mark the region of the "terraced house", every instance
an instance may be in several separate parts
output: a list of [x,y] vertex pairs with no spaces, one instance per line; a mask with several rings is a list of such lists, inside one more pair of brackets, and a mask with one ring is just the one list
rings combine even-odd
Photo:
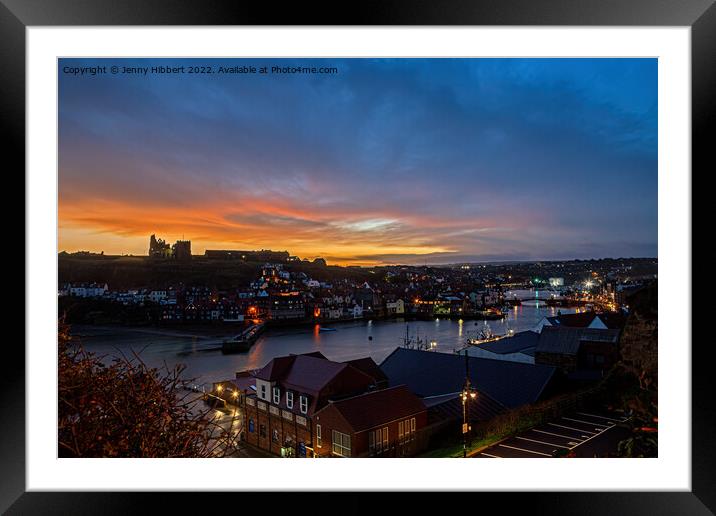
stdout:
[[245,439],[249,444],[278,455],[306,457],[332,454],[326,452],[331,447],[324,448],[326,440],[321,427],[315,420],[315,415],[332,401],[348,398],[376,390],[385,383],[385,377],[371,359],[342,363],[329,360],[319,352],[273,358],[266,366],[254,373],[255,385],[244,398],[246,421]]

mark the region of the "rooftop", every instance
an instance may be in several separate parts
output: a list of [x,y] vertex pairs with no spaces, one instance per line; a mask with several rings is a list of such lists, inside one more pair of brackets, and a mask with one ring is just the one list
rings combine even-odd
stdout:
[[[455,354],[397,348],[380,365],[391,385],[404,384],[412,391],[422,397],[444,395],[462,391],[465,380],[465,356]],[[506,407],[512,408],[537,401],[554,375],[556,368],[549,366],[474,357],[468,357],[470,381],[477,390],[485,393]]]
[[535,347],[540,334],[533,331],[524,331],[514,334],[513,336],[477,345],[478,348],[484,349],[493,353],[502,354],[515,353],[530,349]]
[[569,327],[544,327],[538,340],[535,350],[537,352],[576,355],[582,342],[602,342],[617,343],[620,331],[615,329],[573,328]]
[[338,411],[355,432],[359,432],[382,425],[390,421],[409,417],[426,410],[424,403],[404,385],[370,392],[341,400],[332,402],[322,409],[319,413],[332,407]]

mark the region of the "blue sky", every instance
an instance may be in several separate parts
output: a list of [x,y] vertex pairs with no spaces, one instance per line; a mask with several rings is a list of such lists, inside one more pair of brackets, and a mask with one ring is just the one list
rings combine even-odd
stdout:
[[[59,74],[60,182],[60,249],[144,254],[151,232],[170,239],[191,238],[195,254],[207,248],[286,249],[302,257],[322,256],[335,263],[447,263],[468,261],[657,256],[657,61],[653,59],[182,59],[62,59]],[[109,66],[284,65],[337,67],[337,74],[115,75],[75,76],[61,72],[64,66]]]

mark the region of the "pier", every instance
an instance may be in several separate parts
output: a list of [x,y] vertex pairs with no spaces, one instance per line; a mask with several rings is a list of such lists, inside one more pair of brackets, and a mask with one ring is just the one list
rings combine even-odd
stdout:
[[222,346],[222,353],[238,353],[248,351],[258,338],[265,330],[265,323],[260,323],[256,324],[252,324],[232,339],[224,340]]

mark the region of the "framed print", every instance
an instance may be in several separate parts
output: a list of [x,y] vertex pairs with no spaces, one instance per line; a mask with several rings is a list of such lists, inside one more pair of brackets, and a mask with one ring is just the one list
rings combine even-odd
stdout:
[[[345,491],[362,511],[371,491],[520,491],[520,496],[489,494],[504,504],[551,504],[552,512],[711,513],[713,465],[710,351],[692,336],[691,194],[692,170],[713,164],[705,129],[713,117],[715,9],[711,2],[628,3],[629,9],[587,0],[565,6],[521,2],[420,4],[382,3],[349,19],[322,10],[318,18],[288,10],[268,14],[254,6],[218,4],[210,10],[186,1],[163,10],[131,1],[120,5],[3,1],[3,115],[10,147],[26,168],[26,348],[13,347],[3,390],[7,419],[2,438],[2,509],[9,513],[128,512],[149,495],[125,491],[265,491],[246,507],[279,490],[310,500],[315,491]],[[176,496],[171,509],[185,510],[182,496]]]

